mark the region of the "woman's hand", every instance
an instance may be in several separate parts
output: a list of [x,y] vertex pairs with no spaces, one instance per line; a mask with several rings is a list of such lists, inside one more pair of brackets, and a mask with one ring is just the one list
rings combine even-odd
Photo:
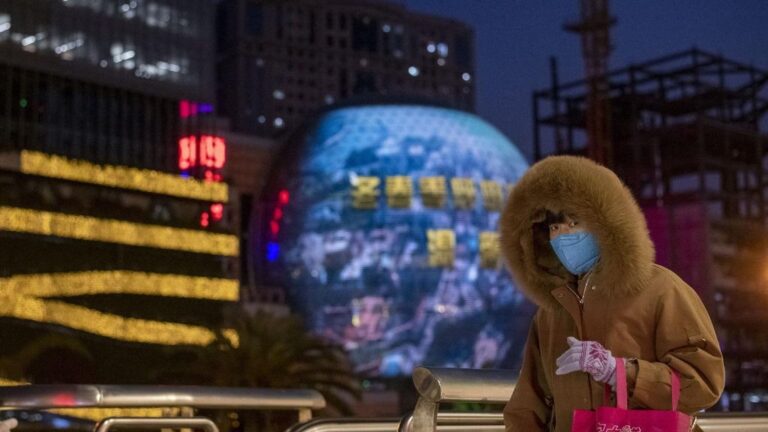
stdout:
[[18,421],[14,418],[10,418],[2,421],[0,421],[0,432],[9,432],[18,425]]
[[600,343],[592,341],[581,341],[573,337],[568,337],[567,340],[570,348],[563,353],[556,361],[557,368],[556,375],[563,375],[577,371],[589,373],[595,381],[605,383],[615,387],[616,377],[616,361],[611,352],[603,347]]

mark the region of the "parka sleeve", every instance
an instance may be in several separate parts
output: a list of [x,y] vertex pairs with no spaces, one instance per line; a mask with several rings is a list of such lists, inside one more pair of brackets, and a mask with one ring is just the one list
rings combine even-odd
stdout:
[[543,372],[538,337],[537,313],[531,325],[523,355],[522,368],[512,395],[510,399],[505,406],[503,412],[505,428],[506,432],[542,432],[548,430],[548,424],[551,413],[552,397]]
[[702,302],[693,289],[678,278],[669,276],[670,287],[659,300],[656,313],[655,347],[658,362],[638,360],[638,371],[631,402],[636,407],[667,410],[671,409],[671,389],[670,368],[676,370],[681,380],[681,392],[678,411],[691,414],[714,405],[723,391],[725,376],[723,357],[711,320]]

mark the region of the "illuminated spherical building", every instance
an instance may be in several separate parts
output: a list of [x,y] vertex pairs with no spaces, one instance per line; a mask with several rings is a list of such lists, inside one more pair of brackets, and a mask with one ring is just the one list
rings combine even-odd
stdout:
[[505,367],[516,363],[526,334],[531,310],[501,264],[498,255],[497,226],[503,198],[528,167],[524,157],[508,139],[479,117],[465,112],[429,106],[392,104],[343,107],[328,111],[317,120],[282,175],[282,192],[275,198],[264,251],[272,269],[281,274],[293,307],[304,316],[310,329],[345,346],[360,373],[369,376],[394,376],[408,374],[417,365],[468,367]]

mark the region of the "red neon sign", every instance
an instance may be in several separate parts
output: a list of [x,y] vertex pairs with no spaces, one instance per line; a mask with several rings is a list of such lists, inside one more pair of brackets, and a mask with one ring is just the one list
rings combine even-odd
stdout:
[[200,165],[208,168],[221,169],[224,165],[226,161],[226,148],[224,138],[207,135],[202,135],[200,141]]
[[181,170],[187,170],[196,165],[197,163],[197,144],[196,137],[192,136],[190,137],[184,137],[179,140],[179,158],[178,165]]
[[223,204],[219,203],[215,203],[210,206],[210,214],[214,221],[220,221],[223,217]]
[[194,136],[183,137],[179,139],[179,154],[178,165],[181,170],[187,170],[194,167],[201,166],[205,168],[217,170],[224,167],[226,160],[226,144],[224,138],[210,135],[203,135],[199,137]]
[[290,196],[289,192],[286,190],[282,190],[279,192],[278,199],[280,205],[285,205],[289,202]]

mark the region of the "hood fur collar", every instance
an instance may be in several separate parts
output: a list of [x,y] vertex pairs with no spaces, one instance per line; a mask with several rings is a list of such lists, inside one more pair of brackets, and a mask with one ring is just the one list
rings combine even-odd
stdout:
[[627,296],[641,290],[650,277],[654,258],[654,250],[643,214],[630,192],[613,172],[583,157],[553,156],[534,164],[512,189],[501,217],[501,247],[508,266],[520,289],[539,306],[552,307],[557,304],[550,292],[565,285],[569,275],[552,250],[549,241],[547,228],[543,223],[546,211],[562,212],[574,218],[596,237],[601,250],[601,257],[591,278],[600,291],[610,296]]

